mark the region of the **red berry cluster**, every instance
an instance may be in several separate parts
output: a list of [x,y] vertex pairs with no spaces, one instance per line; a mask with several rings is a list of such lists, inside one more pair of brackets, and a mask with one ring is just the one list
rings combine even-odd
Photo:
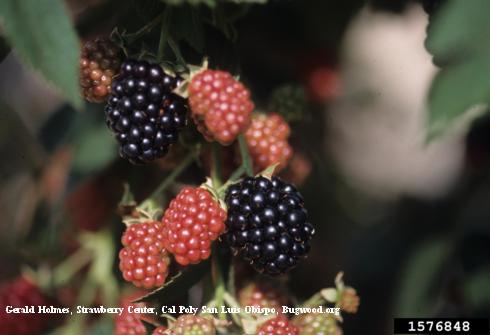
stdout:
[[128,308],[130,306],[137,307],[141,307],[144,305],[140,303],[138,304],[129,303],[131,302],[127,301],[121,305],[124,309],[120,316],[119,313],[115,319],[115,326],[113,335],[147,335],[146,329],[144,325],[141,320],[141,315],[137,313],[129,313]]
[[255,105],[250,99],[250,93],[246,87],[241,83],[233,78],[230,73],[216,70],[204,70],[193,77],[190,83],[188,91],[189,97],[189,101],[193,118],[199,130],[206,138],[209,141],[215,140],[224,145],[231,144],[241,132],[245,131],[250,122],[250,117]]
[[108,39],[102,38],[98,38],[94,40],[86,42],[82,49],[80,64],[80,84],[84,98],[90,102],[94,102],[99,103],[104,102],[111,89],[112,79],[118,71],[121,64],[120,52],[118,47]]
[[259,327],[257,331],[257,335],[299,335],[299,329],[291,323],[289,321],[286,317],[282,316],[277,317],[269,320],[264,323]]
[[170,262],[169,254],[164,247],[163,228],[160,222],[150,221],[129,225],[122,238],[122,243],[124,247],[119,253],[119,257],[120,261],[119,266],[125,280],[132,282],[135,286],[149,289],[163,285],[168,274],[168,266]]
[[285,167],[292,155],[293,151],[287,140],[290,134],[290,128],[286,121],[278,114],[255,114],[252,118],[252,122],[250,126],[246,131],[245,136],[249,151],[252,158],[254,166],[257,171],[261,171],[270,166],[277,163],[279,164],[276,171],[278,171]]
[[[2,312],[0,315],[0,333],[7,335],[35,335],[44,333],[47,329],[55,323],[59,316],[55,314],[42,314],[37,311],[38,306],[49,306],[53,303],[40,292],[39,288],[31,281],[24,277],[20,277],[13,282],[3,285],[0,289],[0,309]],[[35,313],[24,314],[10,313],[5,312],[7,306],[14,308],[24,308],[27,306],[35,306]]]
[[182,265],[194,264],[206,259],[210,256],[211,250],[211,242],[217,239],[225,230],[225,226],[226,212],[207,190],[203,188],[184,187],[180,192],[171,202],[169,206],[165,212],[162,220],[163,224],[162,236],[165,248],[174,255],[177,262]]

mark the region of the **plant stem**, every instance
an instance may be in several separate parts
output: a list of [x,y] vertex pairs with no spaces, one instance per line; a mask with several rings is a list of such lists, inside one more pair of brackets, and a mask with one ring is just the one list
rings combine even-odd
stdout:
[[221,154],[219,145],[216,143],[212,143],[211,147],[212,155],[211,178],[213,183],[213,187],[217,189],[222,185],[222,181],[221,160]]
[[226,315],[221,312],[221,308],[224,304],[225,287],[225,283],[223,279],[223,276],[219,258],[217,255],[217,250],[214,250],[213,255],[212,264],[212,268],[213,278],[215,286],[215,295],[214,300],[216,305],[219,309],[218,317],[221,321],[226,319]]
[[164,180],[163,181],[153,192],[148,198],[156,198],[160,194],[184,171],[195,159],[197,154],[197,150],[192,150],[186,157]]
[[241,157],[242,159],[242,166],[244,167],[245,171],[248,176],[253,176],[253,168],[251,160],[246,142],[243,134],[240,134],[238,138]]

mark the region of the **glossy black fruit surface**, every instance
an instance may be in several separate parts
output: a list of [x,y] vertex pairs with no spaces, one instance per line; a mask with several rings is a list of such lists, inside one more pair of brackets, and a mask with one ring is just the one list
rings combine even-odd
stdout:
[[168,152],[168,147],[177,141],[179,132],[186,125],[188,109],[186,100],[171,92],[177,86],[177,79],[165,73],[159,65],[144,61],[126,60],[121,67],[120,74],[113,83],[112,90],[105,109],[107,125],[113,133],[120,145],[120,156],[135,164],[146,163],[162,157]]
[[310,246],[310,240],[314,233],[314,228],[308,221],[308,216],[304,204],[303,198],[294,186],[283,181],[279,177],[274,177],[270,180],[264,177],[260,176],[254,178],[248,177],[228,188],[225,200],[228,208],[227,227],[226,239],[234,252],[240,255],[258,271],[271,275],[278,275],[286,272],[295,266],[299,259],[303,258],[308,253]]

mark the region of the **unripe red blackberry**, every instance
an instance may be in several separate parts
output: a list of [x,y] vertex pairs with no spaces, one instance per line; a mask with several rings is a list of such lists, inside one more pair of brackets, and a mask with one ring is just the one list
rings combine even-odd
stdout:
[[187,121],[186,117],[188,108],[186,100],[171,92],[178,85],[178,79],[166,74],[159,65],[143,61],[127,60],[122,64],[119,76],[114,80],[105,111],[107,124],[115,136],[120,145],[120,156],[134,164],[146,163],[162,157],[167,153],[170,145],[177,142],[180,130],[185,126]]
[[275,171],[279,171],[286,166],[293,153],[293,151],[288,142],[290,131],[290,127],[280,115],[274,113],[269,115],[263,114],[257,114],[253,115],[251,124],[245,133],[245,137],[255,170],[259,172],[274,164],[279,164]]
[[182,265],[195,264],[210,257],[211,251],[211,243],[215,240],[224,232],[225,228],[226,211],[222,208],[217,200],[213,198],[210,192],[201,187],[194,188],[190,187],[185,187],[179,193],[170,203],[169,207],[166,210],[162,219],[163,225],[162,236],[165,248],[174,255],[177,262]]
[[125,280],[131,282],[136,286],[148,289],[161,286],[163,285],[168,274],[168,266],[170,262],[169,254],[164,247],[163,228],[161,222],[151,221],[146,221],[148,222],[131,224],[126,230],[122,237],[122,243],[124,247],[120,250],[119,255],[120,262],[119,267]]
[[306,256],[310,248],[310,240],[314,232],[314,228],[308,221],[307,211],[304,207],[303,198],[294,186],[283,181],[279,177],[274,177],[270,180],[264,177],[248,177],[228,188],[225,200],[228,208],[226,239],[234,252],[240,255],[258,271],[271,275],[276,275],[287,272],[297,264],[298,260]]
[[[147,335],[146,329],[144,325],[141,320],[142,315],[134,312],[134,308],[138,307],[142,307],[145,305],[142,303],[130,303],[129,301],[125,301],[122,305],[124,309],[120,316],[118,313],[115,318],[115,325],[113,335]],[[128,309],[131,305],[133,307],[133,311],[131,314]]]
[[251,306],[262,308],[274,308],[276,311],[281,312],[282,306],[287,305],[288,301],[287,294],[276,285],[271,284],[273,283],[262,281],[250,282],[238,292],[238,298],[239,302],[242,307]]
[[298,328],[289,321],[286,317],[282,316],[277,317],[269,320],[260,325],[256,333],[258,335],[300,335]]
[[171,329],[171,335],[216,335],[216,329],[212,320],[207,318],[195,315],[180,315]]
[[250,94],[247,88],[240,82],[233,78],[231,74],[225,71],[209,70],[205,70],[192,77],[188,90],[189,96],[189,103],[191,108],[192,116],[199,130],[209,142],[214,140],[224,145],[231,144],[237,137],[241,133],[245,131],[249,124],[254,105],[250,98]]
[[309,313],[307,314],[301,314],[293,318],[292,323],[297,326],[301,335],[342,335],[342,329],[338,325],[337,321],[334,316],[330,314],[320,313]]
[[88,102],[103,103],[110,92],[113,78],[118,73],[121,63],[121,53],[119,48],[107,38],[99,38],[87,42],[83,45],[80,60],[80,76],[79,80],[83,96]]
[[[7,335],[33,335],[42,334],[56,323],[61,318],[56,314],[46,314],[38,313],[38,306],[43,306],[48,307],[54,304],[52,301],[42,294],[38,287],[30,280],[25,277],[20,277],[12,282],[4,284],[0,289],[0,321],[0,333]],[[10,313],[5,312],[7,305],[16,308],[30,306],[34,306],[35,313],[24,314]]]

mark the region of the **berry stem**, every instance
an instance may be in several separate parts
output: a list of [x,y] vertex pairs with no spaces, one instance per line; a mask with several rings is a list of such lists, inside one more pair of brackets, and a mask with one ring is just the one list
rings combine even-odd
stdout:
[[212,153],[212,160],[211,177],[213,184],[213,188],[217,189],[222,185],[222,181],[221,160],[221,154],[219,145],[216,143],[212,143],[211,147]]
[[183,173],[186,168],[194,161],[197,155],[197,150],[192,150],[186,157],[162,182],[153,192],[148,198],[157,198],[160,194],[164,192],[167,187],[174,182],[175,179],[179,177],[181,173]]
[[[223,278],[222,268],[219,259],[217,250],[214,250],[213,254],[212,263],[212,275],[215,287],[215,291],[214,300],[216,306],[224,306],[224,296],[226,291],[225,288],[225,282]],[[220,308],[218,316],[219,320],[226,320],[226,314],[222,313]]]
[[253,168],[246,141],[244,136],[245,135],[241,134],[238,136],[239,146],[240,152],[242,160],[242,166],[244,167],[245,171],[248,176],[253,176]]

